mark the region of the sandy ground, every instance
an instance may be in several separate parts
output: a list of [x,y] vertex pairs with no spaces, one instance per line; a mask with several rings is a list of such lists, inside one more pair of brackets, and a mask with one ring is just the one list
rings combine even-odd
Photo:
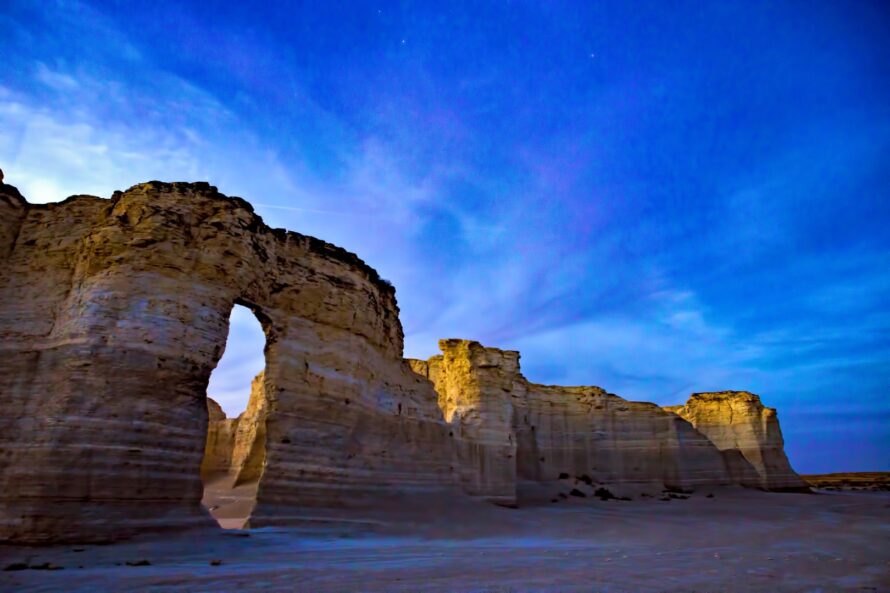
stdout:
[[254,482],[233,487],[231,478],[226,476],[205,481],[204,495],[201,502],[224,529],[240,529],[244,526],[254,506],[258,483]]
[[828,492],[817,494],[773,494],[734,490],[716,492],[712,499],[697,493],[687,500],[652,500],[620,501],[570,500],[538,507],[507,509],[473,503],[443,505],[432,515],[403,503],[369,521],[358,521],[346,514],[308,522],[302,527],[232,531],[196,531],[172,537],[146,536],[127,542],[103,546],[35,548],[0,547],[0,567],[16,562],[64,567],[60,570],[0,571],[0,591],[250,592],[255,591],[342,592],[660,592],[783,592],[890,591],[890,494],[883,492]]

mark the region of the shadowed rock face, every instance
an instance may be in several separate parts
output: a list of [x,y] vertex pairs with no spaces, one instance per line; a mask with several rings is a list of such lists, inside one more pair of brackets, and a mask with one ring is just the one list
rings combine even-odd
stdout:
[[687,422],[651,403],[629,402],[598,387],[566,387],[532,384],[520,373],[518,352],[483,347],[479,343],[465,340],[440,340],[442,354],[425,361],[411,361],[412,368],[434,382],[445,418],[453,425],[462,481],[468,492],[502,504],[517,504],[517,482],[523,480],[542,482],[558,480],[560,475],[583,476],[594,482],[614,484],[646,484],[669,488],[690,488],[700,484],[732,484],[723,458],[710,441]]
[[284,507],[359,504],[394,489],[435,488],[451,483],[449,438],[430,385],[413,374],[402,360],[402,334],[393,288],[353,254],[311,237],[268,228],[244,200],[224,197],[208,184],[150,182],[105,199],[81,195],[56,204],[34,205],[4,193],[0,204],[0,322],[0,393],[6,411],[0,422],[0,539],[35,542],[116,538],[147,528],[178,528],[212,523],[199,504],[202,493],[200,469],[207,427],[206,386],[224,347],[230,310],[236,302],[251,308],[263,325],[267,340],[264,385],[267,401],[265,432],[265,475],[258,490],[255,524]]
[[209,396],[207,400],[208,416],[208,425],[206,443],[201,468],[201,475],[203,483],[230,476],[231,471],[233,450],[235,446],[235,438],[240,418],[227,418],[220,405]]
[[[403,337],[393,288],[353,254],[317,239],[267,227],[244,200],[224,196],[207,184],[149,182],[104,199],[78,195],[58,204],[32,205],[4,185],[0,189],[0,403],[6,412],[0,416],[0,540],[36,543],[117,539],[144,530],[213,524],[201,505],[202,477],[227,472],[235,483],[258,483],[251,526],[287,523],[308,507],[365,507],[406,495],[416,507],[434,494],[457,497],[459,490],[501,504],[516,505],[519,481],[550,481],[567,472],[611,483],[657,483],[666,487],[743,482],[759,471],[758,486],[777,487],[790,482],[772,479],[774,471],[787,476],[776,419],[761,413],[763,439],[754,425],[717,429],[724,420],[705,420],[707,406],[686,404],[693,424],[652,404],[628,402],[597,387],[559,387],[530,384],[519,372],[519,354],[460,340],[441,341],[443,354],[426,361],[402,360]],[[224,420],[205,396],[209,377],[224,348],[230,311],[236,302],[253,310],[266,333],[265,370],[254,381],[248,410],[236,420]]]
[[743,391],[724,391],[719,392],[693,393],[685,405],[666,408],[690,422],[722,451],[731,465],[736,481],[744,485],[778,491],[787,490],[792,491],[808,489],[806,484],[792,469],[784,451],[784,443],[775,408],[764,407],[758,395]]
[[268,417],[269,401],[265,387],[265,372],[261,371],[252,381],[247,409],[236,418],[227,418],[218,403],[208,396],[207,403],[209,418],[205,449],[201,472],[203,483],[223,479],[230,488],[246,483],[257,482],[262,477],[266,459],[266,422]]
[[262,475],[266,459],[266,423],[268,416],[270,402],[265,387],[265,373],[263,370],[253,379],[247,408],[238,418],[238,423],[233,440],[232,447],[230,474],[233,480],[233,486],[245,483],[258,481]]

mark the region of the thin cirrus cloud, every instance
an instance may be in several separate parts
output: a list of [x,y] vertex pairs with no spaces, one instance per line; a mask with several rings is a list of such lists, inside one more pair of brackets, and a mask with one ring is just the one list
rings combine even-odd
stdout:
[[[827,7],[810,13],[811,27],[792,27],[799,17],[787,6],[752,8],[730,2],[705,8],[709,28],[689,27],[705,17],[677,11],[643,14],[607,3],[597,9],[464,7],[379,9],[358,3],[349,10],[319,6],[291,18],[287,4],[246,11],[235,5],[210,12],[202,5],[153,6],[137,26],[114,4],[102,9],[77,2],[49,3],[42,12],[15,0],[0,18],[6,34],[0,45],[15,67],[0,72],[0,161],[8,177],[33,202],[56,201],[76,192],[105,196],[144,180],[208,180],[225,193],[248,198],[268,223],[323,238],[357,253],[397,286],[408,357],[435,355],[438,338],[463,337],[522,352],[523,369],[532,381],[565,384],[595,384],[632,399],[678,404],[692,391],[749,388],[779,408],[793,464],[804,471],[888,469],[890,445],[884,399],[890,355],[890,291],[886,156],[890,141],[890,113],[879,99],[887,46],[866,24],[873,21],[851,8],[840,19]],[[244,409],[250,379],[262,366],[263,335],[249,312],[233,311],[229,346],[209,386],[230,415]]]

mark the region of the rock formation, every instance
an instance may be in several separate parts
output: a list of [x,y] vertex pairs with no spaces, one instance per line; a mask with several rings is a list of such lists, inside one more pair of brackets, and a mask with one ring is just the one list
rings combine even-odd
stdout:
[[[458,496],[460,491],[510,506],[520,500],[518,486],[525,482],[547,483],[565,474],[615,484],[655,483],[667,487],[738,482],[719,450],[702,434],[735,435],[730,443],[763,475],[758,485],[770,488],[787,484],[771,475],[792,471],[777,465],[775,451],[781,452],[781,437],[766,418],[763,438],[734,425],[723,433],[691,411],[700,428],[652,404],[632,403],[593,387],[566,388],[531,384],[519,373],[519,355],[460,340],[442,341],[443,354],[426,362],[402,360],[403,337],[393,287],[353,254],[312,237],[267,227],[245,201],[224,196],[207,184],[149,182],[114,194],[111,199],[77,195],[57,204],[31,205],[8,186],[0,187],[0,395],[5,414],[0,415],[0,540],[36,543],[116,539],[144,530],[213,524],[201,506],[202,476],[228,470],[235,483],[259,482],[251,525],[282,524],[307,507],[364,507],[401,495],[420,505],[431,495]],[[253,310],[266,334],[265,371],[254,381],[249,408],[238,420],[223,420],[205,395],[209,377],[224,348],[230,310],[236,302]],[[759,459],[755,450],[760,442],[769,447]]]
[[673,406],[666,409],[677,414],[688,421],[724,453],[736,481],[741,484],[776,491],[798,491],[807,489],[806,483],[794,472],[784,452],[784,443],[775,408],[764,407],[758,395],[743,391],[724,391],[705,393],[693,393],[684,406]]
[[223,350],[231,307],[238,302],[255,311],[267,336],[265,379],[268,407],[265,431],[265,475],[257,493],[256,523],[294,506],[357,504],[395,489],[451,487],[450,442],[431,387],[414,375],[402,360],[402,334],[393,288],[353,254],[314,238],[265,226],[246,201],[223,196],[207,184],[150,182],[105,199],[80,195],[55,204],[35,205],[7,193],[0,202],[0,250],[8,254],[0,260],[0,389],[5,410],[0,426],[0,539],[35,542],[118,538],[149,528],[213,524],[199,503],[202,495],[200,472],[207,424],[206,389],[210,372]]
[[238,427],[239,418],[227,418],[220,405],[213,398],[207,397],[208,420],[207,437],[201,467],[201,476],[204,483],[229,477],[232,469],[232,455],[235,443],[235,438]]
[[253,379],[247,409],[235,419],[227,418],[218,403],[207,397],[209,417],[207,436],[201,474],[205,484],[210,480],[226,478],[231,487],[258,481],[262,475],[266,459],[266,422],[269,405],[264,386],[266,373],[262,371]]
[[502,504],[517,504],[517,486],[521,481],[546,482],[565,476],[600,484],[635,484],[642,487],[685,489],[701,484],[731,484],[723,458],[710,441],[684,421],[651,403],[629,402],[598,387],[564,387],[533,384],[520,374],[518,352],[483,347],[480,343],[464,340],[443,340],[438,343],[443,354],[424,361],[411,361],[413,369],[433,381],[445,419],[454,426],[455,444],[462,480],[468,492]]
[[261,476],[264,468],[266,455],[266,424],[269,402],[265,388],[265,374],[262,370],[252,381],[250,394],[247,409],[238,418],[238,425],[233,441],[230,472],[234,485],[257,481]]

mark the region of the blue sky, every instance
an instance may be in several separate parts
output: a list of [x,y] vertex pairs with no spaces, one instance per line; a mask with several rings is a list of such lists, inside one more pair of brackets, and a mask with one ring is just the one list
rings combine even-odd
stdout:
[[[33,2],[7,1],[0,4],[0,167],[32,202],[56,201],[74,193],[110,194],[144,180],[209,180],[225,193],[246,197],[269,224],[318,236],[356,252],[396,285],[409,356],[427,358],[441,337],[473,338],[492,346],[521,350],[524,372],[533,382],[599,385],[630,399],[679,404],[694,390],[749,389],[779,409],[790,457],[798,471],[890,470],[890,15],[881,2],[397,3],[261,3]],[[235,312],[229,346],[210,388],[231,414],[243,406],[250,377],[262,367],[262,339],[252,318]]]

